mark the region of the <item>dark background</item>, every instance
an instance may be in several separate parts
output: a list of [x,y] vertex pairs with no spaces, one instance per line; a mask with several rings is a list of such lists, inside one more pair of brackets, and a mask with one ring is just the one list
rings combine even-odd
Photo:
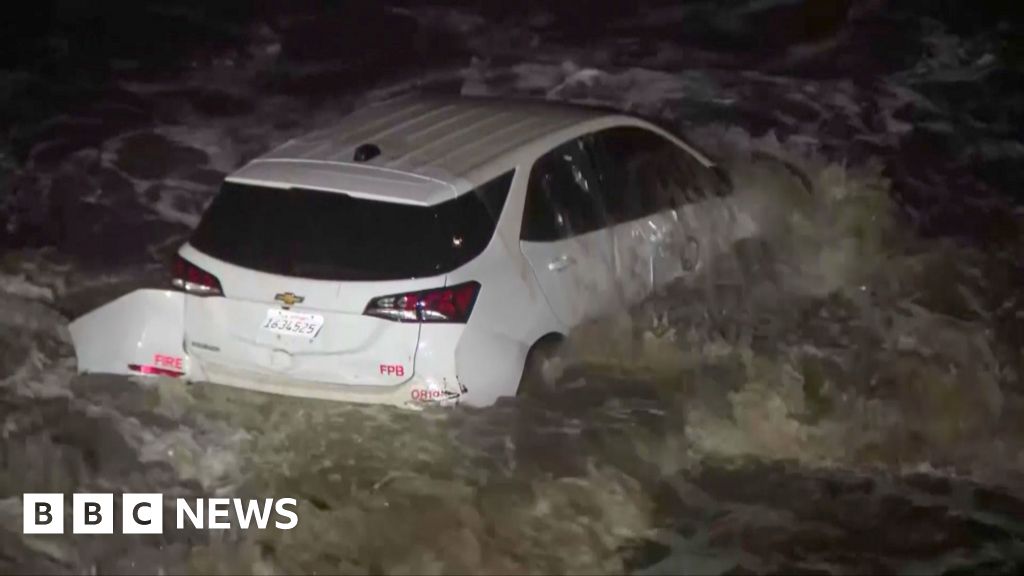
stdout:
[[[0,128],[21,124],[90,94],[82,89],[99,85],[114,75],[149,76],[169,75],[186,66],[232,49],[244,54],[244,30],[253,22],[262,22],[282,37],[283,57],[299,61],[351,58],[377,68],[406,67],[419,62],[431,62],[468,52],[460,38],[424,37],[415,20],[392,11],[413,1],[369,2],[149,0],[110,0],[90,2],[71,0],[43,0],[19,5],[0,20],[0,67],[8,71],[30,74],[32,78],[14,82],[0,93]],[[851,11],[863,5],[883,13],[876,23],[876,61],[882,66],[888,55],[886,45],[917,42],[917,30],[903,26],[902,16],[910,14],[935,18],[957,35],[996,34],[1005,59],[1019,65],[1024,57],[1019,27],[1024,19],[1024,3],[1012,0],[880,0],[861,2],[850,0],[804,0],[759,11],[739,27],[724,24],[716,17],[743,3],[729,0],[703,0],[623,2],[587,0],[496,2],[439,0],[430,5],[469,8],[493,21],[522,18],[542,7],[555,17],[546,27],[546,33],[578,41],[615,33],[616,23],[657,5],[698,4],[701,16],[685,27],[670,25],[650,31],[657,39],[733,54],[767,55],[799,43],[824,39],[840,34],[849,23]],[[855,76],[873,71],[848,68],[831,70]],[[886,15],[892,27],[885,28]]]

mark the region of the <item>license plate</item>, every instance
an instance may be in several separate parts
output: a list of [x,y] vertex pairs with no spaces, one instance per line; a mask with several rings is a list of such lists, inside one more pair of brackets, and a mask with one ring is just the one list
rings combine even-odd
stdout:
[[321,315],[278,309],[269,309],[261,328],[277,334],[307,338],[311,339],[316,337],[323,325],[324,320]]

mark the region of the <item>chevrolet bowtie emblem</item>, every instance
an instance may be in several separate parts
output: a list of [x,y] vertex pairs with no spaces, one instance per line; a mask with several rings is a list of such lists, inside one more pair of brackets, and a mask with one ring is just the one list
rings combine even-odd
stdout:
[[293,293],[289,292],[276,294],[274,299],[282,303],[287,307],[291,307],[298,303],[302,303],[304,300],[304,296],[299,296]]

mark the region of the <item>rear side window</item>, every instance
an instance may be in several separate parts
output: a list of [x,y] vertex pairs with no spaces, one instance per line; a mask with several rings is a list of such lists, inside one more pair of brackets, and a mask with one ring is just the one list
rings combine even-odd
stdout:
[[600,194],[588,153],[581,139],[575,139],[554,149],[538,159],[532,168],[528,185],[521,236],[524,241],[552,241],[586,233],[602,227],[608,222],[599,198]]
[[591,138],[604,201],[612,218],[619,222],[633,220],[687,203],[698,202],[706,197],[704,178],[700,171],[707,169],[688,153],[661,135],[639,127],[617,127],[595,133]]
[[467,193],[439,205],[424,207],[362,199],[339,193],[298,188],[282,189],[226,182],[204,215],[189,242],[197,249],[211,256],[236,265],[275,274],[325,280],[387,280],[416,278],[446,273],[468,262],[480,254],[491,240],[510,188],[513,172],[509,172]]

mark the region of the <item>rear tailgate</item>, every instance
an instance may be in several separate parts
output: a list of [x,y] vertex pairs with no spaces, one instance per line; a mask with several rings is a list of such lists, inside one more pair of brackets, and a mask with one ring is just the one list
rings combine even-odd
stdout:
[[[276,373],[287,377],[328,383],[362,385],[396,385],[408,380],[414,373],[415,354],[419,339],[420,324],[396,322],[363,315],[364,308],[372,298],[390,293],[444,285],[444,277],[388,282],[341,282],[292,278],[245,269],[218,261],[186,245],[181,255],[202,269],[215,270],[227,297],[188,297],[185,306],[185,346],[190,356],[202,363],[207,374],[215,374],[218,365]],[[275,315],[283,312],[309,315],[322,323],[313,335],[294,335],[275,332],[267,328],[268,314]]]
[[[219,279],[224,297],[188,297],[185,307],[185,347],[212,378],[220,366],[271,373],[291,378],[337,384],[380,386],[400,384],[412,378],[420,324],[396,322],[362,314],[372,297],[443,286],[445,277],[435,256],[438,232],[431,205],[454,198],[454,189],[447,183],[417,175],[367,165],[299,160],[260,160],[232,174],[180,256]],[[301,335],[273,330],[285,326],[298,327]]]
[[[233,174],[208,209],[181,256],[196,270],[194,278],[209,281],[222,296],[188,298],[185,307],[186,347],[211,376],[218,364],[328,383],[379,386],[400,384],[413,376],[421,321],[403,321],[363,314],[370,301],[380,297],[444,288],[447,273],[480,254],[489,242],[513,177],[510,172],[458,197],[450,185],[425,177],[369,166],[293,161],[258,162]],[[281,333],[280,326],[296,327],[296,333]],[[412,300],[396,297],[388,306]]]

